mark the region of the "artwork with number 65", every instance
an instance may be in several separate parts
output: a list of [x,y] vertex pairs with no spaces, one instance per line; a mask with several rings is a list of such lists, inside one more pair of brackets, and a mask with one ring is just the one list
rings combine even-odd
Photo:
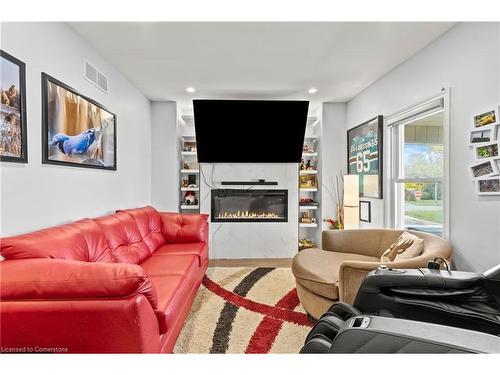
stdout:
[[347,131],[347,136],[348,144],[347,146],[348,174],[354,174],[359,175],[359,187],[360,197],[383,198],[382,185],[383,159],[383,116],[378,116]]

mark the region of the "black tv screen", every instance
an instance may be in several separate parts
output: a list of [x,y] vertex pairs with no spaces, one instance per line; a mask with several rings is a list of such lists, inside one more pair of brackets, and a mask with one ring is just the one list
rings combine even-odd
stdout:
[[253,100],[193,100],[198,162],[203,163],[299,163],[301,159],[308,111],[309,101],[275,101]]

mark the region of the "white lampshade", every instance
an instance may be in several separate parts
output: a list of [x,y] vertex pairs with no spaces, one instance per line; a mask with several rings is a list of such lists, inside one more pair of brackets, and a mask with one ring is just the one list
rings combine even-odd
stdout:
[[359,179],[358,175],[345,175],[344,178],[344,229],[359,229]]

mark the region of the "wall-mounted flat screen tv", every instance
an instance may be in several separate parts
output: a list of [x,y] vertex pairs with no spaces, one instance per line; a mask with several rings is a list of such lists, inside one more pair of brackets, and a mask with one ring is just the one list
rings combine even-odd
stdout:
[[222,100],[193,100],[198,162],[203,163],[299,163],[301,159],[309,105],[309,101]]

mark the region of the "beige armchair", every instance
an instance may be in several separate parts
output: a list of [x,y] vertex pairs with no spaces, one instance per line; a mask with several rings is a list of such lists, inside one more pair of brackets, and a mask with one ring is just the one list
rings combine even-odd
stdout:
[[429,260],[439,257],[450,260],[452,252],[451,246],[449,242],[437,236],[423,232],[413,231],[409,232],[424,240],[424,247],[421,254],[413,258],[390,262],[380,262],[380,257],[388,247],[396,241],[404,230],[372,229],[362,229],[360,230],[327,230],[322,232],[322,249],[307,249],[300,252],[293,258],[292,271],[296,279],[297,293],[302,305],[308,313],[317,319],[337,300],[353,303],[359,288],[364,278],[369,272],[374,270],[381,264],[385,264],[391,268],[417,268],[426,267]]

